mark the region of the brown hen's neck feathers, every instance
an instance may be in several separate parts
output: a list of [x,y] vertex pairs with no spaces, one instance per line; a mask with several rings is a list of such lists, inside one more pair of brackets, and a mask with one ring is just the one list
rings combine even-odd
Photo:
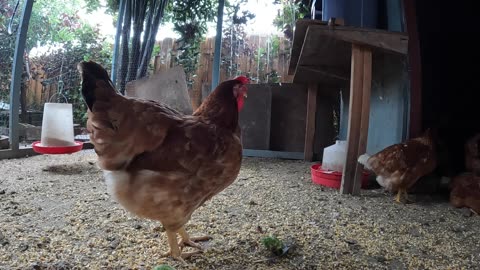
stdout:
[[230,80],[221,83],[204,101],[200,107],[192,114],[195,116],[199,116],[199,117],[212,122],[224,128],[235,131],[238,125],[238,110],[236,98],[233,93],[233,89],[235,85],[239,84],[239,82],[235,80]]

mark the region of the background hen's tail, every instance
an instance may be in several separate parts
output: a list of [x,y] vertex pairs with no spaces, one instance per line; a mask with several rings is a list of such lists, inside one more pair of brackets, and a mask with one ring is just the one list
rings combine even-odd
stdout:
[[81,89],[82,95],[89,109],[92,110],[93,104],[98,100],[103,100],[107,99],[116,94],[116,91],[111,80],[110,79],[106,70],[100,65],[92,61],[87,62],[83,61],[78,64],[78,69],[81,74],[82,78],[82,87]]
[[371,170],[371,167],[368,161],[370,159],[370,155],[369,155],[366,153],[358,157],[358,162],[361,164],[367,169]]

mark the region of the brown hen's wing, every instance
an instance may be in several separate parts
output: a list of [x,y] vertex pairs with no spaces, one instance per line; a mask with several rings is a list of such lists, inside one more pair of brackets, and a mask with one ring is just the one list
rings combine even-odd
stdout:
[[88,108],[88,115],[87,128],[90,134],[90,138],[99,158],[100,168],[107,170],[118,170],[123,168],[137,155],[162,144],[171,126],[180,121],[182,116],[177,112],[160,103],[123,97],[116,92],[106,70],[100,65],[91,61],[79,63],[78,68],[82,78],[82,86],[81,91]]
[[215,177],[222,173],[223,168],[233,165],[233,163],[240,161],[242,152],[239,136],[199,120],[195,117],[191,116],[186,116],[182,122],[171,127],[162,144],[152,148],[137,156],[131,163],[127,170],[131,171],[142,170],[149,170],[159,172],[179,172],[187,175],[203,177],[205,175],[211,177]]
[[391,174],[398,171],[406,171],[417,165],[421,163],[426,159],[430,158],[430,152],[431,150],[429,146],[417,141],[413,140],[406,143],[392,145],[379,152],[371,157],[373,161],[372,164],[372,168],[376,174]]
[[181,115],[177,112],[161,104],[151,101],[146,101],[127,98],[119,95],[115,95],[107,100],[96,100],[92,107],[92,111],[88,111],[88,115],[87,128],[90,133],[90,138],[94,146],[99,158],[100,165],[103,169],[110,170],[118,170],[124,167],[137,155],[146,151],[159,147],[163,142],[171,126],[181,121]]

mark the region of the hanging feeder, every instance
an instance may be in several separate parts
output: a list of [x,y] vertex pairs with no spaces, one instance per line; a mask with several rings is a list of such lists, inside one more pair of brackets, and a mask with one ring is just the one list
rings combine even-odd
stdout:
[[[44,112],[42,122],[41,137],[41,141],[37,141],[31,144],[34,151],[41,154],[71,154],[80,151],[83,147],[83,142],[75,141],[74,139],[73,116],[73,111],[72,104],[67,103],[53,103],[49,102],[44,104]],[[55,93],[52,98],[56,95]],[[64,96],[66,102],[67,100]]]

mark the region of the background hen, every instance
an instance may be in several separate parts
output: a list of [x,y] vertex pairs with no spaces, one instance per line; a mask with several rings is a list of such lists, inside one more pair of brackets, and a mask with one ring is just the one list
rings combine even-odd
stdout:
[[[160,103],[130,98],[117,94],[107,73],[101,66],[93,62],[81,62],[78,69],[82,75],[82,93],[88,108],[88,117],[87,128],[99,160],[99,166],[104,170],[108,190],[125,209],[141,217],[160,221],[166,230],[170,251],[165,254],[181,260],[200,251],[202,247],[193,241],[209,239],[208,237],[190,238],[184,228],[195,209],[231,184],[236,178],[240,169],[242,158],[242,149],[238,119],[238,113],[243,104],[248,78],[242,77],[221,83],[192,115],[184,115]],[[199,251],[183,254],[179,248],[184,245],[198,247]],[[182,237],[181,243],[177,243],[177,232]]]
[[387,190],[391,192],[397,192],[396,201],[399,203],[403,192],[407,200],[407,190],[415,184],[419,178],[428,174],[435,170],[437,163],[435,143],[432,136],[432,132],[429,128],[422,136],[408,140],[402,143],[392,145],[371,156],[367,154],[363,154],[358,158],[358,162],[362,164],[367,169],[372,171],[377,175],[376,179],[379,184]]
[[451,193],[450,194],[450,202],[455,207],[467,207],[477,214],[480,214],[480,134],[477,134],[465,142],[465,167],[467,172],[456,176],[450,184]]
[[471,138],[466,142],[465,147],[465,164],[466,170],[472,172],[478,176],[480,176],[480,134],[477,134]]

